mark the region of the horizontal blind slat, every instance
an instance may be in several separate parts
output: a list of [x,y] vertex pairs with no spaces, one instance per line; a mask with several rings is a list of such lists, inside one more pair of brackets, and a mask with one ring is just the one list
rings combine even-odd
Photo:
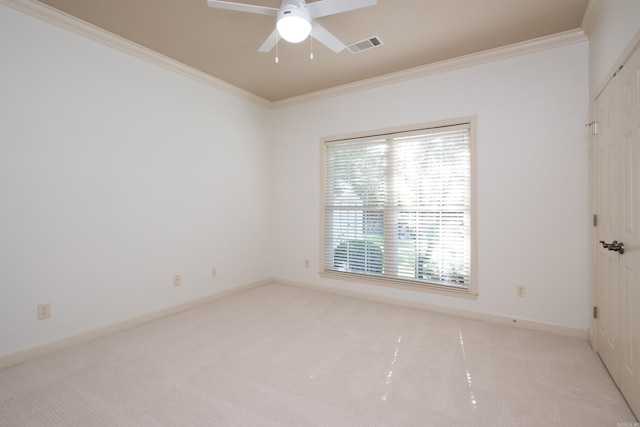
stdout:
[[368,275],[381,275],[468,288],[470,277],[470,124],[422,130],[386,136],[328,142],[325,147],[325,222],[324,226],[325,254],[325,270],[343,271]]

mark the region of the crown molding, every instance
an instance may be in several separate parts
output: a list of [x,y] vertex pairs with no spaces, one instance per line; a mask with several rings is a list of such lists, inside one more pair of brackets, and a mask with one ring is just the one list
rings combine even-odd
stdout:
[[407,81],[482,64],[569,45],[589,40],[581,29],[576,29],[527,41],[488,50],[401,71],[336,87],[278,101],[272,103],[274,109],[284,108],[315,101]]
[[[273,102],[165,56],[49,6],[34,0],[0,0],[0,3],[34,17],[53,24],[148,62],[169,70],[213,88],[248,101],[268,109],[280,109],[402,82],[500,60],[581,42],[588,40],[583,29],[578,29],[489,50],[393,73]],[[590,0],[586,15],[594,15],[594,21],[604,0]]]
[[142,60],[161,67],[226,93],[246,100],[267,108],[271,108],[271,102],[265,99],[224,81],[216,78],[126,39],[44,4],[34,0],[0,0],[0,3],[39,19],[53,24]]
[[593,31],[605,2],[605,0],[589,0],[589,2],[582,21],[581,27],[585,34],[590,37]]

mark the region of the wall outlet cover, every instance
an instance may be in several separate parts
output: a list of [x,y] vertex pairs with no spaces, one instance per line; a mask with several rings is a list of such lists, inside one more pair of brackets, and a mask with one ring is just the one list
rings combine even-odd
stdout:
[[50,306],[50,304],[46,303],[48,304],[39,304],[37,307],[37,318],[38,320],[42,320],[49,319],[51,315]]

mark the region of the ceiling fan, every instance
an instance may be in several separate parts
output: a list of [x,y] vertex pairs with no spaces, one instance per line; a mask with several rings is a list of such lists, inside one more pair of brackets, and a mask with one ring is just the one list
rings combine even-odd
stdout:
[[276,27],[259,49],[260,52],[270,52],[277,43],[279,36],[292,43],[297,43],[306,39],[309,35],[332,50],[337,53],[343,50],[347,46],[314,20],[326,16],[375,5],[377,4],[377,0],[320,0],[308,4],[303,0],[283,0],[280,8],[267,7],[242,3],[218,0],[207,0],[208,6],[218,8],[267,15],[277,17]]

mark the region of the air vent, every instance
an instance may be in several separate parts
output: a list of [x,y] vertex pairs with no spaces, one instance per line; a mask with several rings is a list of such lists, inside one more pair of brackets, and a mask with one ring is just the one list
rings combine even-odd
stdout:
[[380,39],[376,36],[359,41],[350,44],[346,46],[352,54],[355,54],[369,49],[374,48],[383,44]]

